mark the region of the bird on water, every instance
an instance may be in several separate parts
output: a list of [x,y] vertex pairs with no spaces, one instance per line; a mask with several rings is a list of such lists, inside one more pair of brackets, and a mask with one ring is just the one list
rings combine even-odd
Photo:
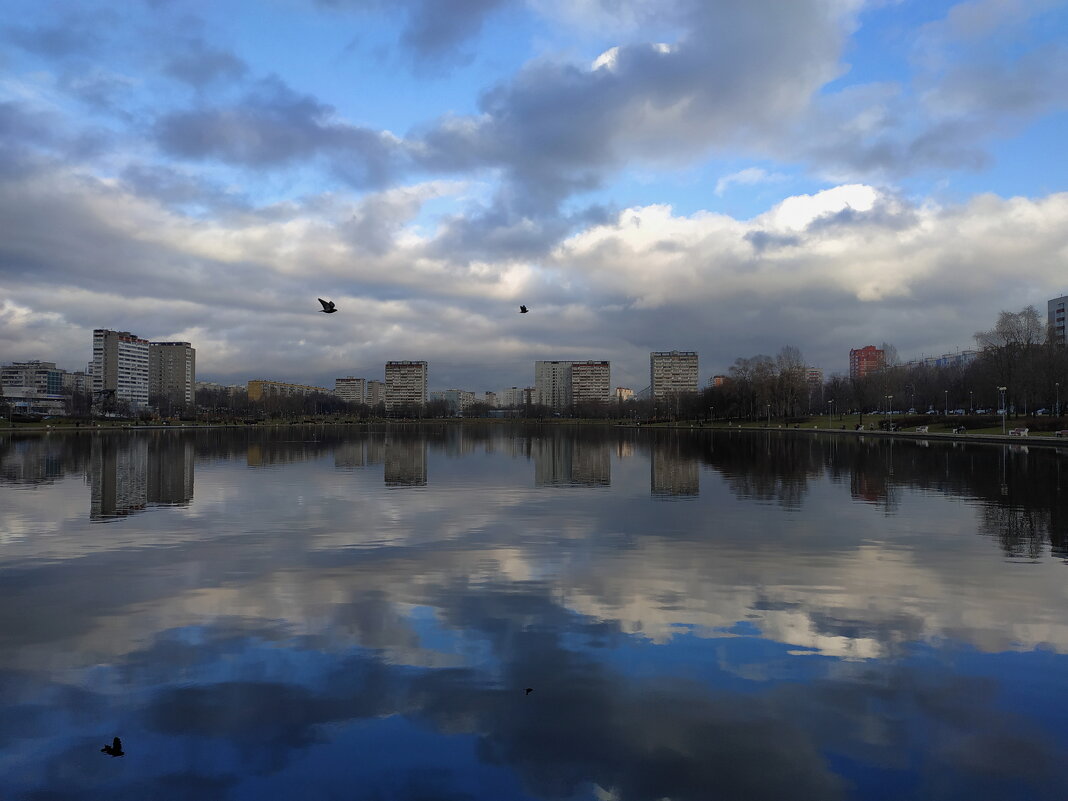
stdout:
[[317,298],[323,307],[320,311],[328,314],[335,313],[337,310],[333,301],[328,301],[321,298]]
[[528,695],[533,692],[533,688],[527,687],[529,688],[525,688],[525,695]]
[[115,736],[111,745],[105,745],[99,750],[113,757],[119,757],[124,756],[121,740],[118,736]]

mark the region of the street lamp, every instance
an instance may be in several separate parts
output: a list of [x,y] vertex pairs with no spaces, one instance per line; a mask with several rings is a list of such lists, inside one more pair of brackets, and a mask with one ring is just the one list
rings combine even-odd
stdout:
[[828,428],[833,422],[833,416],[832,405],[834,402],[833,398],[827,401],[828,405]]
[[948,416],[948,390],[944,390],[945,402],[945,415]]
[[1059,382],[1055,382],[1056,399],[1055,406],[1055,416],[1060,417],[1059,400]]
[[1002,414],[1003,434],[1006,432],[1006,410],[1005,393],[1008,387],[1002,386],[997,387],[1000,394],[1000,404],[1001,402],[1000,410]]
[[969,412],[973,414],[975,410],[974,407],[973,395],[973,391],[969,391]]
[[767,404],[767,427],[771,428],[770,427],[770,404]]
[[892,401],[893,395],[889,393],[886,397],[888,402],[887,406],[888,410],[889,426],[891,430],[893,426],[892,421]]

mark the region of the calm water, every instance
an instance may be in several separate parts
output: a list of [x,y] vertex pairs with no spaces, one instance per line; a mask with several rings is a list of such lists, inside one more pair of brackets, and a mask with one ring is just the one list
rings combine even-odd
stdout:
[[[309,429],[79,434],[0,437],[0,798],[51,799],[621,799],[1063,799],[1068,782],[1068,500],[1062,490],[1068,454],[1047,449],[789,435],[450,425],[412,429]],[[98,749],[119,734],[127,756],[112,759]]]

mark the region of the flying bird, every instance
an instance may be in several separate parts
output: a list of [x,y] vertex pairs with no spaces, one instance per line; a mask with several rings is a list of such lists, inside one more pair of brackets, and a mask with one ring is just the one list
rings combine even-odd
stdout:
[[533,688],[527,687],[529,688],[525,688],[525,695],[528,695],[533,692]]
[[113,757],[120,757],[124,755],[120,738],[115,736],[111,745],[105,745],[99,750]]
[[320,311],[328,314],[335,313],[337,310],[333,301],[327,301],[321,298],[317,298],[323,307]]
[[525,314],[529,311],[527,307],[524,305],[520,305],[519,309],[521,314]]

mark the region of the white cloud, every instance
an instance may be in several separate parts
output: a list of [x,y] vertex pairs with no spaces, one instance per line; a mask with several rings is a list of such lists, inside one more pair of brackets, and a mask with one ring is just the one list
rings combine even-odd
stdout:
[[714,191],[717,196],[722,196],[732,185],[753,185],[786,180],[786,176],[780,173],[768,172],[762,168],[750,167],[724,176],[718,179]]

